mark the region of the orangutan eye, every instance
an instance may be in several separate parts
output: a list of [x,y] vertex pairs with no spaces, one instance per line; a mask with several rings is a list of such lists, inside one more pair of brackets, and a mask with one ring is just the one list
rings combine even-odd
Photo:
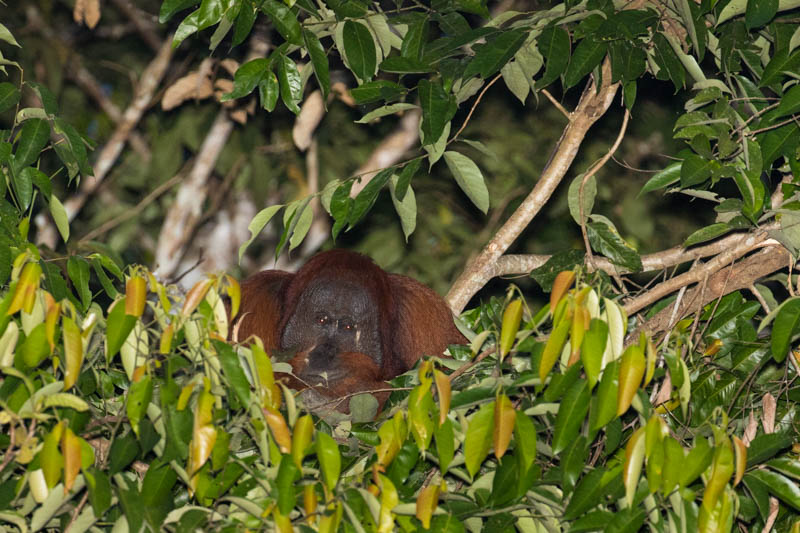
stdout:
[[319,317],[318,316],[317,321],[318,323],[323,325],[327,323],[329,320],[328,316],[326,315],[324,315]]

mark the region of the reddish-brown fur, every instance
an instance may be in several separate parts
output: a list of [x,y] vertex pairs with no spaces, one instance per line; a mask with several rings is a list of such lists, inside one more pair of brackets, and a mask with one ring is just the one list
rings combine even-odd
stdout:
[[[374,304],[379,313],[378,328],[382,361],[379,366],[380,355],[348,351],[336,355],[330,364],[330,374],[342,376],[313,386],[326,397],[335,398],[356,392],[386,388],[385,381],[407,371],[424,355],[441,355],[448,345],[466,342],[464,338],[454,325],[451,312],[444,300],[428,287],[409,277],[386,273],[365,256],[344,250],[333,250],[315,255],[295,274],[274,270],[263,271],[242,282],[242,301],[239,320],[235,327],[237,340],[244,340],[253,335],[260,337],[269,353],[286,349],[281,346],[281,336],[298,305],[301,296],[311,283],[342,281],[357,284]],[[309,352],[305,351],[294,355],[290,362],[296,375],[302,379]],[[296,388],[303,387],[299,381],[291,380],[290,384]],[[388,394],[378,397],[381,406]]]

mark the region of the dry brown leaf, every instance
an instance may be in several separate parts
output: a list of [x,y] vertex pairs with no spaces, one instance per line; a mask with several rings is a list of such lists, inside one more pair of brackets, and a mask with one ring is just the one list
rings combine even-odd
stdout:
[[75,6],[73,12],[74,21],[79,24],[84,23],[89,29],[94,29],[99,21],[101,14],[99,0],[76,0]]
[[746,446],[750,446],[749,445],[755,437],[757,433],[757,421],[752,410],[749,415],[748,421],[746,426],[744,430],[742,440]]
[[669,372],[667,372],[656,397],[654,401],[653,405],[659,405],[666,404],[670,400],[672,389],[671,381],[671,377]]
[[213,91],[210,79],[206,76],[202,76],[199,72],[192,72],[187,75],[179,79],[171,86],[166,90],[162,99],[162,110],[168,110],[173,109],[189,99],[205,99],[212,95]]
[[303,103],[294,125],[292,134],[295,145],[302,151],[305,151],[311,144],[314,133],[325,114],[325,109],[321,91],[317,90],[311,92]]
[[762,402],[763,411],[762,418],[762,423],[765,433],[770,434],[774,433],[775,428],[776,408],[776,400],[770,393],[766,393],[763,397]]

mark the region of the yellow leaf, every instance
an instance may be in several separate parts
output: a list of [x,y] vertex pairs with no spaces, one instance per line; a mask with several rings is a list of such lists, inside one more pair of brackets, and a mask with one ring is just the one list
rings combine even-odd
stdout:
[[325,514],[320,520],[318,529],[319,533],[334,533],[338,530],[343,512],[342,502],[338,501],[334,504],[330,504]]
[[237,316],[240,305],[241,297],[241,289],[238,281],[231,276],[226,274],[225,279],[228,283],[226,292],[231,301],[230,308],[230,318],[232,319]]
[[50,346],[51,354],[55,346],[55,333],[58,319],[61,309],[61,304],[55,302],[51,294],[45,291],[46,310],[45,323],[45,329],[46,337]]
[[42,449],[39,454],[40,462],[47,488],[53,488],[61,478],[61,472],[64,465],[64,459],[59,450],[59,445],[65,425],[63,421],[54,426],[49,434],[45,436]]
[[437,397],[439,404],[439,425],[443,424],[446,420],[449,412],[451,399],[451,384],[449,378],[442,372],[438,370],[434,370],[434,378],[437,390]]
[[39,287],[40,279],[42,272],[41,266],[36,262],[27,262],[23,268],[16,285],[14,294],[9,307],[6,312],[6,316],[10,316],[22,309],[25,313],[30,313],[33,308],[36,292]]
[[306,484],[303,488],[303,502],[306,518],[306,522],[310,525],[316,524],[317,518],[316,513],[318,505],[318,500],[316,490],[314,484]]
[[626,495],[625,497],[628,507],[632,506],[635,494],[639,481],[645,454],[645,429],[640,427],[636,430],[627,443],[625,451],[625,459],[622,472]]
[[402,440],[397,436],[397,428],[394,419],[385,421],[378,431],[380,442],[376,447],[377,461],[378,465],[385,467],[390,464],[400,449]]
[[544,382],[558,359],[565,344],[567,335],[570,329],[571,321],[565,318],[559,323],[551,333],[545,345],[540,362],[539,373],[540,381]]
[[67,427],[64,432],[61,443],[61,448],[64,459],[64,491],[65,495],[71,489],[78,474],[81,468],[81,439],[73,433],[71,429]]
[[182,411],[186,407],[193,391],[194,387],[194,383],[189,383],[182,388],[178,401],[176,406],[178,411]]
[[171,346],[174,333],[174,324],[170,323],[163,331],[160,339],[159,348],[159,352],[163,355],[169,354],[171,350]]
[[522,301],[518,298],[509,303],[504,311],[502,320],[500,340],[500,360],[502,361],[512,348],[519,328],[522,316]]
[[273,510],[273,519],[275,523],[275,528],[277,532],[282,533],[293,533],[294,530],[290,518],[287,516],[285,516],[280,513],[277,506]]
[[139,317],[143,314],[146,300],[146,280],[140,276],[133,276],[127,280],[126,285],[125,311],[127,315]]
[[733,487],[737,486],[742,479],[745,471],[747,460],[747,447],[741,439],[736,436],[732,436],[732,438],[735,454],[735,473]]
[[188,472],[191,477],[206,463],[210,456],[216,441],[217,431],[212,425],[207,425],[199,428],[195,428],[192,439],[190,443]]
[[654,374],[657,357],[657,353],[655,345],[650,337],[646,337],[645,347],[646,351],[646,371],[643,385],[646,386],[650,383]]
[[313,430],[313,421],[311,415],[307,414],[298,419],[295,423],[292,436],[291,453],[293,459],[298,469],[302,471],[302,462],[309,447],[311,442],[311,438]]
[[416,516],[422,523],[424,529],[429,529],[432,515],[437,506],[440,489],[439,485],[430,485],[425,487],[420,491],[416,501]]
[[62,322],[65,361],[64,390],[69,390],[75,383],[80,375],[80,371],[84,355],[82,338],[78,327],[71,318],[64,316]]
[[556,306],[572,284],[575,278],[575,271],[561,271],[556,277],[554,281],[550,297],[550,306],[551,314],[555,313]]
[[639,345],[630,345],[623,354],[620,361],[618,397],[617,406],[617,416],[621,415],[627,411],[631,404],[635,395],[638,390],[645,372],[645,357]]
[[378,531],[380,533],[388,533],[394,531],[394,516],[391,512],[399,502],[399,497],[396,488],[389,478],[383,475],[379,474],[379,483],[381,492]]
[[493,441],[494,453],[499,460],[504,455],[510,443],[516,419],[516,412],[509,398],[504,394],[499,394],[496,400],[495,407]]
[[581,305],[577,305],[574,311],[570,332],[570,343],[571,353],[566,366],[571,366],[580,359],[581,347],[586,331],[589,326],[590,317],[586,309]]
[[213,281],[210,279],[205,279],[195,284],[189,291],[186,296],[183,307],[181,312],[183,316],[188,317],[204,299]]
[[272,407],[263,407],[262,411],[265,417],[267,423],[271,430],[276,443],[282,453],[288,453],[291,451],[292,441],[291,435],[288,427],[281,413]]

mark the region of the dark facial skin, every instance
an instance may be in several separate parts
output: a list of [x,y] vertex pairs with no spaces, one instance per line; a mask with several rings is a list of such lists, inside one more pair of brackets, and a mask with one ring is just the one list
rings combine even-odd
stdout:
[[368,355],[379,368],[383,358],[378,318],[380,314],[374,299],[362,285],[348,280],[335,280],[320,278],[308,285],[301,295],[294,313],[289,319],[280,340],[282,350],[294,352],[306,352],[307,362],[300,377],[311,382],[317,383],[333,381],[347,377],[347,370],[335,360],[338,354],[349,352],[359,352]]

